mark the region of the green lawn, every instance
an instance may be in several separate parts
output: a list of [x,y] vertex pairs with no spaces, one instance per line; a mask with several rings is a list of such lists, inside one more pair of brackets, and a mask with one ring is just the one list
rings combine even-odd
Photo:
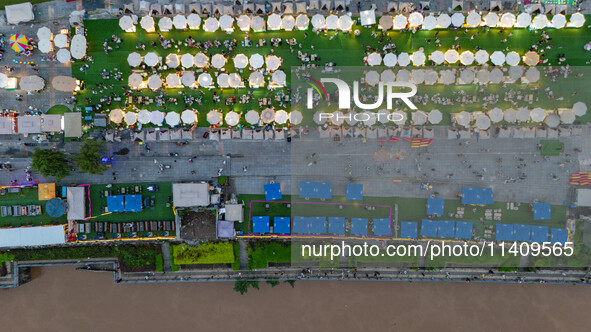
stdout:
[[[110,189],[103,185],[92,185],[90,189],[90,197],[92,205],[92,222],[100,221],[115,222],[152,221],[174,221],[174,214],[172,208],[172,200],[168,198],[172,196],[172,183],[158,182],[160,183],[115,184]],[[105,197],[101,198],[101,192],[110,191],[112,195],[117,195],[118,188],[131,188],[136,186],[140,186],[141,190],[143,210],[140,212],[101,213],[101,208],[107,206],[107,200]],[[159,192],[148,192],[147,185],[155,184],[159,186]],[[145,208],[144,201],[147,198],[154,200],[155,205],[149,208]]]
[[[77,95],[78,107],[85,107],[84,99],[89,98],[90,104],[97,104],[102,96],[113,91],[119,96],[127,86],[127,78],[131,69],[127,63],[127,54],[136,51],[137,42],[147,44],[146,50],[139,51],[143,55],[152,50],[162,56],[171,53],[197,53],[196,49],[183,46],[164,50],[161,46],[152,47],[149,42],[158,41],[158,33],[147,33],[138,27],[136,33],[125,33],[119,28],[117,19],[85,21],[89,41],[88,54],[95,59],[86,74],[79,70],[83,63],[75,62],[72,66],[74,76],[85,81],[88,88]],[[257,53],[265,55],[271,53],[270,38],[296,38],[303,48],[295,47],[293,54],[287,45],[274,48],[274,54],[283,58],[282,70],[286,72],[289,86],[291,66],[298,66],[302,63],[297,57],[297,51],[319,54],[319,63],[332,62],[339,66],[362,66],[365,47],[381,48],[378,38],[372,37],[369,29],[357,27],[362,31],[360,36],[332,32],[317,34],[310,31],[267,31],[263,33],[249,33],[253,45],[261,38],[267,39],[267,47],[242,47],[246,34],[238,30],[230,34],[223,32],[208,33],[201,30],[163,32],[164,38],[172,38],[177,42],[191,36],[197,41],[236,39],[238,47],[228,55],[243,53],[248,56]],[[388,38],[397,45],[397,53],[417,51],[421,46],[428,55],[436,49],[445,50],[458,43],[462,46],[462,50],[473,50],[478,46],[491,52],[508,48],[522,54],[540,39],[539,32],[522,29],[508,29],[501,35],[498,30],[471,29],[465,34],[463,29],[451,30],[414,32],[387,31],[384,42],[388,42]],[[196,89],[166,89],[165,94],[179,99],[177,103],[168,103],[161,107],[154,105],[140,106],[149,110],[178,111],[193,107],[199,111],[199,126],[208,126],[206,115],[209,110],[216,109],[226,113],[232,110],[242,112],[261,109],[257,102],[227,106],[223,103],[214,104],[211,97],[215,91],[223,98],[234,96],[238,97],[246,93],[249,89]],[[580,29],[547,29],[555,47],[547,52],[550,63],[555,65],[557,54],[566,53],[570,66],[584,66],[590,57],[583,47],[591,30],[588,26]],[[570,107],[576,101],[591,102],[589,95],[581,93],[574,97],[570,95],[574,86],[588,86],[591,75],[586,75],[576,81],[571,77],[565,84],[553,84],[542,78],[539,91],[550,85],[556,96],[565,95],[563,100],[549,98],[546,93],[532,92],[538,100],[536,104],[549,108]],[[421,88],[420,94],[450,93],[462,91],[477,94],[480,87],[476,85],[466,86],[455,85],[449,86],[435,85]],[[457,112],[461,110],[476,111],[483,110],[480,102],[463,107],[428,104],[446,113]],[[105,55],[102,43],[114,33],[124,39],[118,48]],[[203,104],[190,106],[184,104],[180,92],[195,96],[203,95]],[[100,72],[115,69],[123,72],[122,80],[110,79],[104,82],[100,77]],[[511,89],[522,88],[513,86],[492,85],[487,87],[486,93],[503,93]],[[115,88],[106,90],[102,93],[92,94],[90,90],[98,82],[113,84]],[[280,90],[254,89],[255,97],[273,97]],[[157,93],[145,89],[132,95],[154,97]],[[123,102],[114,102],[108,109],[131,107]],[[303,125],[313,124],[311,114],[305,114]],[[583,123],[591,120],[591,112],[576,121]],[[277,110],[291,107],[274,101],[273,105]],[[222,47],[209,50],[208,56],[226,50]],[[507,108],[511,104],[501,101],[493,107]],[[435,32],[441,41],[441,47],[434,46]],[[445,115],[441,125],[450,125],[450,118]],[[501,42],[510,32],[514,34],[506,44]],[[226,67],[229,72],[236,71],[230,60]],[[250,71],[244,70],[242,77],[248,77]],[[177,70],[166,70],[164,74],[175,72]],[[211,75],[214,70],[208,69]]]
[[22,216],[16,217],[14,216],[0,217],[0,223],[1,227],[14,227],[34,225],[37,226],[42,225],[61,224],[65,224],[67,220],[65,215],[58,218],[54,218],[48,215],[45,211],[45,206],[48,201],[38,201],[38,188],[23,188],[20,193],[12,194],[8,193],[0,197],[0,206],[25,205],[41,205],[42,214],[37,216]]
[[173,246],[173,255],[175,264],[179,265],[184,264],[226,264],[235,262],[233,244],[230,242],[222,242],[214,243],[210,242],[208,243],[203,243],[196,247],[191,247],[185,244]]
[[47,114],[63,114],[68,112],[72,112],[72,110],[66,106],[64,105],[53,105],[47,112]]
[[262,269],[267,267],[269,263],[287,263],[291,262],[292,247],[290,243],[280,242],[252,242],[249,247],[249,269]]

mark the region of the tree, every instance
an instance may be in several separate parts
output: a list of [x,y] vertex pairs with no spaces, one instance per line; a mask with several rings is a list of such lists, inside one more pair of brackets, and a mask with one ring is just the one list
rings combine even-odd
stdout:
[[251,287],[255,289],[259,289],[258,281],[257,281],[237,280],[239,281],[235,281],[234,290],[242,295],[247,292],[249,287]]
[[281,283],[277,280],[271,279],[272,280],[267,280],[266,283],[270,285],[272,286],[270,287],[274,287],[280,284]]
[[32,157],[32,168],[41,174],[41,175],[55,177],[58,181],[70,174],[69,172],[70,166],[67,157],[63,152],[55,151],[48,149],[37,149],[34,150]]
[[101,174],[107,169],[107,165],[101,164],[101,160],[104,148],[104,141],[99,141],[86,139],[77,154],[75,154],[73,158],[80,172],[92,174]]

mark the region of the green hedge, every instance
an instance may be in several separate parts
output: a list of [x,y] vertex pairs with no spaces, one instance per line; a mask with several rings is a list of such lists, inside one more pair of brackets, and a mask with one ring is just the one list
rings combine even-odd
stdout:
[[158,272],[163,272],[164,270],[164,265],[163,258],[162,254],[157,254],[155,258],[155,271]]
[[205,243],[195,247],[190,247],[186,244],[180,245],[175,245],[173,249],[174,260],[175,264],[211,264],[234,263],[234,253],[233,244],[230,242],[219,242],[217,243]]

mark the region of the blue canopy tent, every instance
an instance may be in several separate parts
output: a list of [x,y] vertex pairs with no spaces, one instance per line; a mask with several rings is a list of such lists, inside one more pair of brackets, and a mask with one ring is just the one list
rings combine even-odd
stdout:
[[125,211],[128,212],[141,212],[142,208],[142,196],[140,195],[125,195]]
[[531,240],[531,225],[517,224],[515,225],[514,226],[514,236],[516,241],[526,242],[530,242]]
[[515,237],[513,224],[496,224],[496,240],[498,241],[502,241],[507,242],[514,241]]
[[438,220],[437,222],[436,220],[437,228],[437,236],[440,238],[450,238],[454,237],[455,233],[455,225],[454,221],[446,220]]
[[358,184],[349,183],[346,187],[346,199],[349,200],[355,200],[359,201],[363,200],[363,184]]
[[390,218],[376,218],[378,219],[373,219],[373,231],[374,235],[381,236],[391,235],[392,234],[391,229],[391,223]]
[[329,199],[333,198],[332,197],[332,183],[328,182],[314,182],[300,181],[300,197],[303,198]]
[[65,214],[66,210],[67,207],[65,202],[62,199],[55,197],[47,201],[45,209],[49,216],[56,218],[60,217]]
[[270,220],[269,216],[253,216],[252,221],[252,225],[253,233],[261,234],[264,233],[269,233],[270,229],[270,227],[269,220]]
[[547,226],[532,226],[531,242],[535,242],[539,243],[548,242],[549,236],[549,227]]
[[107,196],[107,204],[108,212],[112,212],[115,213],[120,212],[124,212],[125,210],[124,197],[123,195],[113,195],[111,196]]
[[422,219],[421,226],[421,231],[420,233],[422,237],[431,238],[435,238],[437,235],[437,226],[435,222],[435,221],[427,219]]
[[280,183],[274,183],[270,184],[264,185],[265,199],[268,201],[283,199],[282,198],[281,186]]
[[474,226],[472,222],[456,221],[455,234],[455,238],[466,239],[470,239],[472,238],[472,234],[473,228]]
[[400,237],[403,238],[413,239],[417,239],[417,235],[418,223],[416,222],[401,222],[401,233]]
[[328,217],[328,233],[332,234],[341,235],[345,234],[345,218],[343,217]]
[[427,214],[429,215],[433,215],[442,216],[444,213],[444,199],[429,198],[427,204]]
[[462,188],[462,204],[469,205],[489,205],[494,203],[493,196],[493,192],[491,188],[483,188],[485,189],[477,188]]
[[551,207],[550,203],[535,203],[533,204],[534,216],[534,220],[550,220],[551,218]]
[[326,233],[327,229],[326,228],[326,217],[308,217],[294,216],[293,232],[300,234],[321,234]]
[[368,231],[368,219],[366,218],[351,218],[351,235],[367,235]]
[[551,236],[550,241],[552,245],[558,243],[563,245],[567,242],[568,238],[568,233],[567,229],[556,228],[552,228],[551,231]]
[[290,224],[291,222],[291,218],[287,217],[274,217],[273,219],[274,229],[274,233],[281,234],[290,234],[291,232],[291,228]]

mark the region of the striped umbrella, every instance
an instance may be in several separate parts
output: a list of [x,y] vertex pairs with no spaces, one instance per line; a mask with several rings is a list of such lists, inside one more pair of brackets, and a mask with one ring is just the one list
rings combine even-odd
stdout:
[[23,52],[26,48],[28,44],[28,40],[27,37],[21,34],[16,34],[11,36],[9,40],[9,44],[10,48],[19,53]]

